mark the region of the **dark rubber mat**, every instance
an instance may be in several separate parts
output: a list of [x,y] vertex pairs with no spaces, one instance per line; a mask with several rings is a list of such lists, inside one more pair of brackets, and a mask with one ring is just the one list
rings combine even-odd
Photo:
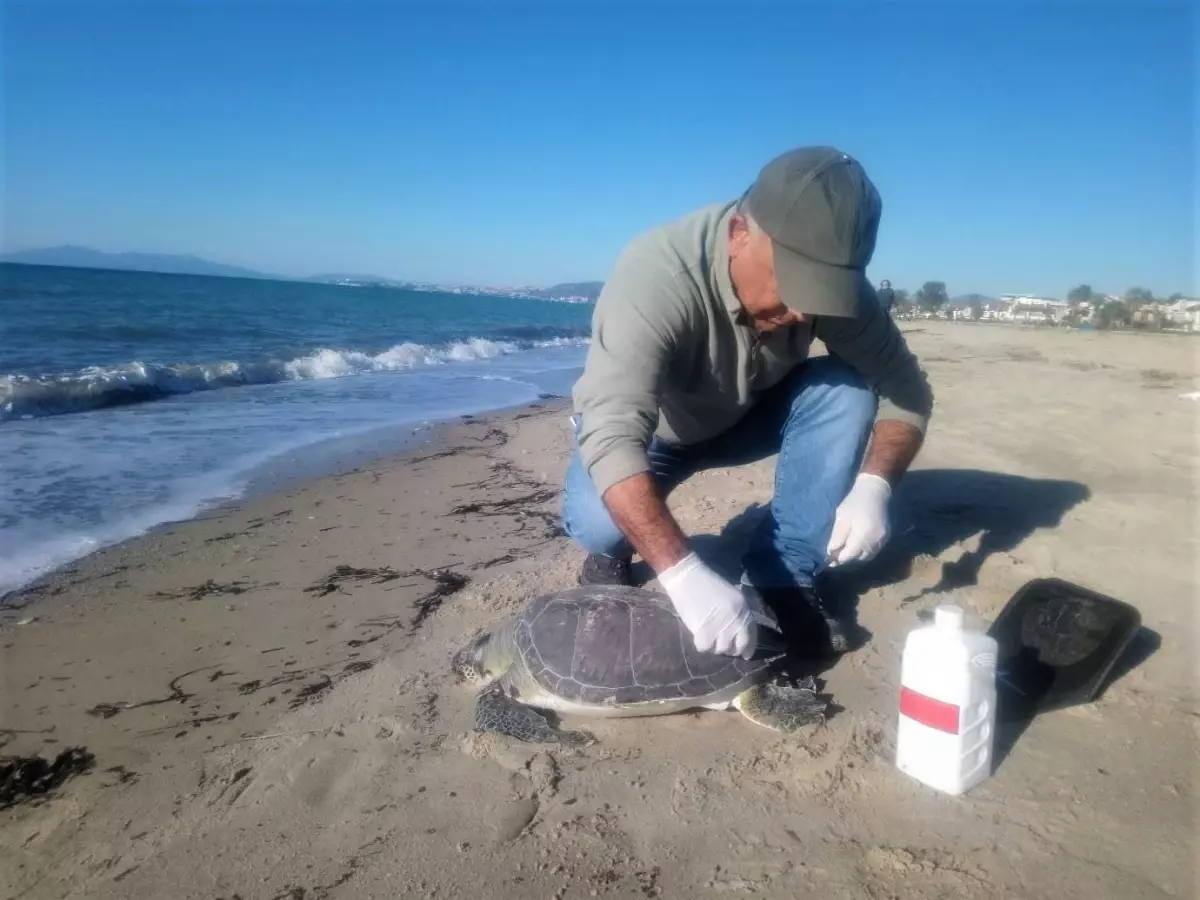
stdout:
[[988,632],[998,642],[997,679],[1000,715],[1006,720],[1031,718],[1039,713],[1090,702],[1100,695],[1110,674],[1141,629],[1141,615],[1132,605],[1059,579],[1034,579],[1019,589],[993,623]]

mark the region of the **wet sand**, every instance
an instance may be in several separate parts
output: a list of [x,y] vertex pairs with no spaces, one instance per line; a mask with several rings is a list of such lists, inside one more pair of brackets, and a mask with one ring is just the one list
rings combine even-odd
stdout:
[[[292,898],[657,896],[1110,898],[1194,896],[1196,731],[1197,443],[1200,405],[1178,395],[1200,389],[1194,338],[1084,333],[920,321],[903,326],[930,373],[938,401],[927,446],[897,496],[894,538],[878,561],[837,583],[871,640],[819,676],[837,708],[827,723],[784,738],[733,713],[699,712],[654,719],[563,722],[593,732],[596,743],[577,749],[537,747],[471,731],[471,692],[447,668],[453,650],[542,591],[573,584],[581,556],[562,535],[556,518],[569,438],[562,400],[457,424],[417,451],[222,509],[96,554],[40,582],[0,612],[0,754],[49,756],[82,745],[95,762],[44,797],[0,810],[0,894],[16,897]],[[1061,576],[1136,604],[1147,628],[1099,702],[1038,717],[1003,753],[996,775],[964,798],[945,798],[907,780],[891,764],[900,644],[920,613],[949,598],[987,620],[1031,577]],[[696,475],[670,501],[701,551],[730,573],[770,491],[774,460]]]

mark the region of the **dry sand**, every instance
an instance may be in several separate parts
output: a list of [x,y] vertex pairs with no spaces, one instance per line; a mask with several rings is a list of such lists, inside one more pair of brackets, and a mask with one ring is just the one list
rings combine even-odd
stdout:
[[[540,591],[572,584],[581,556],[557,531],[558,491],[569,440],[562,402],[454,426],[426,451],[230,507],[97,554],[41,583],[0,614],[3,754],[49,754],[84,744],[96,763],[43,800],[0,811],[0,897],[274,898],[755,896],[787,898],[1195,897],[1197,710],[1193,685],[1197,572],[1197,403],[1178,396],[1198,389],[1195,339],[915,322],[905,327],[936,388],[937,408],[928,444],[898,497],[896,536],[878,562],[843,581],[872,640],[821,676],[840,711],[826,724],[783,738],[731,712],[583,723],[598,741],[578,750],[547,749],[471,732],[471,693],[448,674],[452,651]],[[1135,603],[1148,629],[1130,663],[1097,703],[1038,717],[1007,754],[994,777],[963,798],[942,797],[906,779],[891,766],[900,642],[921,611],[950,596],[986,619],[1026,580],[1053,574]],[[733,564],[760,505],[769,497],[773,461],[696,476],[671,498],[681,520],[719,564]],[[402,577],[314,589],[338,566],[394,568]],[[462,589],[439,569],[471,579]]]

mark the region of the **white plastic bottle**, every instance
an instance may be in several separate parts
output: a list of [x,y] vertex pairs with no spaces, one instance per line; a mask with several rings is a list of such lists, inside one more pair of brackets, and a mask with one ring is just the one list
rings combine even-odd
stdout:
[[952,795],[963,793],[991,775],[996,712],[996,641],[985,633],[965,628],[962,608],[945,604],[936,608],[933,624],[916,628],[908,634],[903,652],[896,762],[899,769],[929,786]]

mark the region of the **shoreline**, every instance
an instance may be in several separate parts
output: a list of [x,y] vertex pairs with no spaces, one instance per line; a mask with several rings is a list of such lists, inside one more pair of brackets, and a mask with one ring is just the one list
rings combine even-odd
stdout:
[[[236,485],[228,496],[220,496],[200,501],[190,515],[156,522],[124,537],[101,541],[81,554],[54,564],[16,586],[0,590],[0,611],[28,606],[30,600],[21,601],[23,596],[37,593],[42,582],[62,571],[76,566],[89,557],[188,522],[207,517],[229,507],[272,494],[294,490],[321,479],[344,474],[403,457],[418,447],[444,440],[443,433],[456,425],[486,417],[517,414],[528,408],[555,401],[569,402],[569,399],[542,392],[534,402],[399,424],[377,426],[361,432],[324,439],[279,453],[227,477]],[[369,449],[367,443],[380,442],[386,445],[384,449]]]
[[[1194,891],[1195,776],[1194,601],[1197,574],[1195,412],[1173,389],[1196,378],[1187,346],[1046,334],[1018,344],[999,330],[932,326],[908,336],[930,373],[939,405],[919,463],[897,490],[894,537],[876,565],[841,577],[870,641],[817,675],[837,709],[826,724],[779,736],[735,715],[708,711],[637,720],[563,720],[596,736],[583,748],[523,744],[472,730],[472,690],[449,671],[454,651],[540,593],[573,586],[583,554],[558,529],[559,490],[571,442],[563,398],[442,427],[429,445],[242,502],[102,550],[47,578],[35,603],[0,609],[1,755],[52,757],[70,747],[85,747],[95,762],[48,793],[0,810],[0,894],[28,900],[72,897],[276,900],[414,897],[579,898],[746,894],[771,898],[942,896],[980,900],[1016,896],[1079,900],[1183,897]],[[951,597],[973,617],[992,619],[1022,583],[1048,575],[1078,582],[1135,604],[1147,633],[1097,702],[1038,717],[1003,754],[994,776],[962,799],[942,797],[906,779],[892,764],[900,648],[920,614]],[[694,475],[668,501],[699,551],[729,574],[772,493],[773,460]]]

